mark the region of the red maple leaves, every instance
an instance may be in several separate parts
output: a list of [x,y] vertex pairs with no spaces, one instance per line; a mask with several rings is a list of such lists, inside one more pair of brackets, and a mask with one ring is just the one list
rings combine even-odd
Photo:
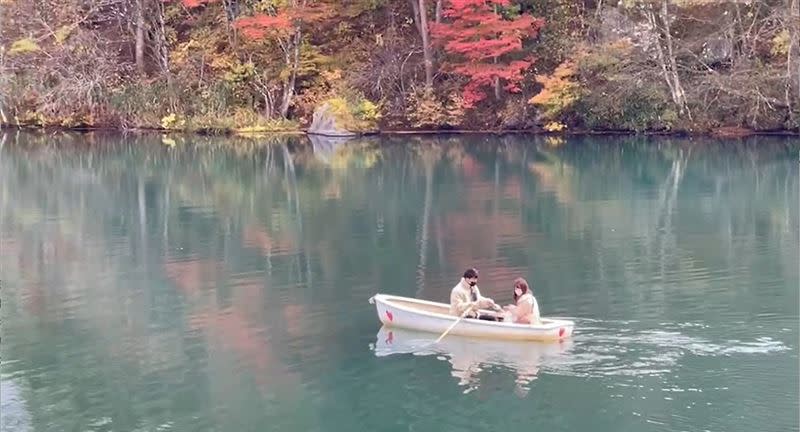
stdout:
[[[238,18],[235,23],[235,27],[241,30],[244,36],[255,39],[259,39],[271,35],[283,36],[294,31],[297,26],[321,21],[334,16],[334,9],[330,1],[324,0],[296,0],[288,2],[275,10],[273,14],[260,13],[250,16]],[[209,4],[216,3],[221,0],[180,0],[188,8],[194,8]]]
[[487,97],[484,88],[493,85],[497,79],[505,83],[504,88],[511,92],[519,91],[519,84],[522,80],[524,71],[534,63],[533,57],[502,61],[500,57],[509,57],[516,53],[522,52],[522,39],[536,36],[544,24],[544,20],[524,14],[511,18],[505,18],[499,13],[501,9],[510,6],[510,0],[451,0],[449,6],[443,14],[453,22],[432,25],[433,40],[444,47],[445,51],[456,56],[457,60],[445,64],[456,74],[467,76],[469,80],[462,93],[466,106],[471,106]]

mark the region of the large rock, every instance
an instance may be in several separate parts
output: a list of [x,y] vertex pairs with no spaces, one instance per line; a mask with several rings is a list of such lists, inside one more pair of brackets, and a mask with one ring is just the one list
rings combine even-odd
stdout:
[[308,134],[338,137],[346,137],[359,135],[357,133],[346,129],[339,120],[337,114],[329,102],[325,102],[314,110],[312,122],[307,131]]
[[600,36],[602,41],[606,43],[614,43],[624,39],[629,41],[634,47],[638,47],[644,51],[648,51],[657,39],[657,37],[648,23],[642,20],[637,20],[625,13],[625,11],[616,7],[604,7],[600,14]]
[[732,59],[734,47],[733,42],[729,39],[721,37],[716,37],[705,41],[702,46],[702,56],[704,63],[712,67],[720,65],[730,61]]

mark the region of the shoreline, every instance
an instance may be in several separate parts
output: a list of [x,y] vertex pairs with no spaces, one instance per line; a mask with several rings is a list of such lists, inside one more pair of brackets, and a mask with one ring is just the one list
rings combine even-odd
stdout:
[[86,133],[99,132],[124,134],[129,133],[145,134],[149,133],[166,135],[168,134],[224,137],[229,136],[246,137],[257,137],[279,135],[300,135],[334,139],[350,139],[373,136],[420,136],[443,135],[521,135],[563,137],[598,136],[655,136],[693,138],[743,138],[760,136],[783,137],[800,137],[800,130],[757,130],[735,127],[724,127],[710,130],[696,131],[667,131],[591,130],[580,129],[551,132],[539,129],[387,129],[360,133],[353,135],[330,135],[311,133],[307,129],[262,131],[255,132],[235,129],[210,131],[200,130],[153,128],[122,128],[109,126],[87,127],[73,127],[0,124],[0,131],[38,131],[50,133],[58,132],[65,133]]

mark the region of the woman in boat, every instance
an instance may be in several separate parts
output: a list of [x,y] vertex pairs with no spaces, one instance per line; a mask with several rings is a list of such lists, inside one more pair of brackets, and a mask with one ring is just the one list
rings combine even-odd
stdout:
[[[452,289],[450,299],[450,314],[461,317],[466,312],[466,317],[492,321],[503,320],[500,316],[493,314],[479,313],[477,309],[481,308],[486,309],[502,310],[491,298],[482,296],[477,286],[478,276],[478,271],[474,268],[470,268],[465,271],[459,283]],[[468,308],[471,311],[467,312]]]
[[508,315],[507,320],[514,323],[535,325],[540,324],[540,315],[538,305],[527,282],[524,278],[518,278],[514,280],[514,295],[515,305],[509,305],[504,308]]

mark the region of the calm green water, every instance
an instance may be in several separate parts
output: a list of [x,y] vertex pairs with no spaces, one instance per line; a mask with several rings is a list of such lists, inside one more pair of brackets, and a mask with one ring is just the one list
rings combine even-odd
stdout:
[[[276,138],[260,142],[217,139],[87,135],[0,135],[0,275],[2,279],[2,431],[458,431],[465,430],[630,431],[798,431],[798,374],[800,151],[798,140],[760,138],[744,141],[596,138],[567,141],[526,137],[403,138],[358,140],[346,144],[302,138]],[[543,314],[576,320],[576,337],[562,344],[525,344],[450,338],[434,348],[424,346],[437,336],[382,329],[368,297],[378,292],[444,301],[466,266],[479,267],[482,290],[504,304],[511,300],[510,281],[522,275],[532,283]]]

